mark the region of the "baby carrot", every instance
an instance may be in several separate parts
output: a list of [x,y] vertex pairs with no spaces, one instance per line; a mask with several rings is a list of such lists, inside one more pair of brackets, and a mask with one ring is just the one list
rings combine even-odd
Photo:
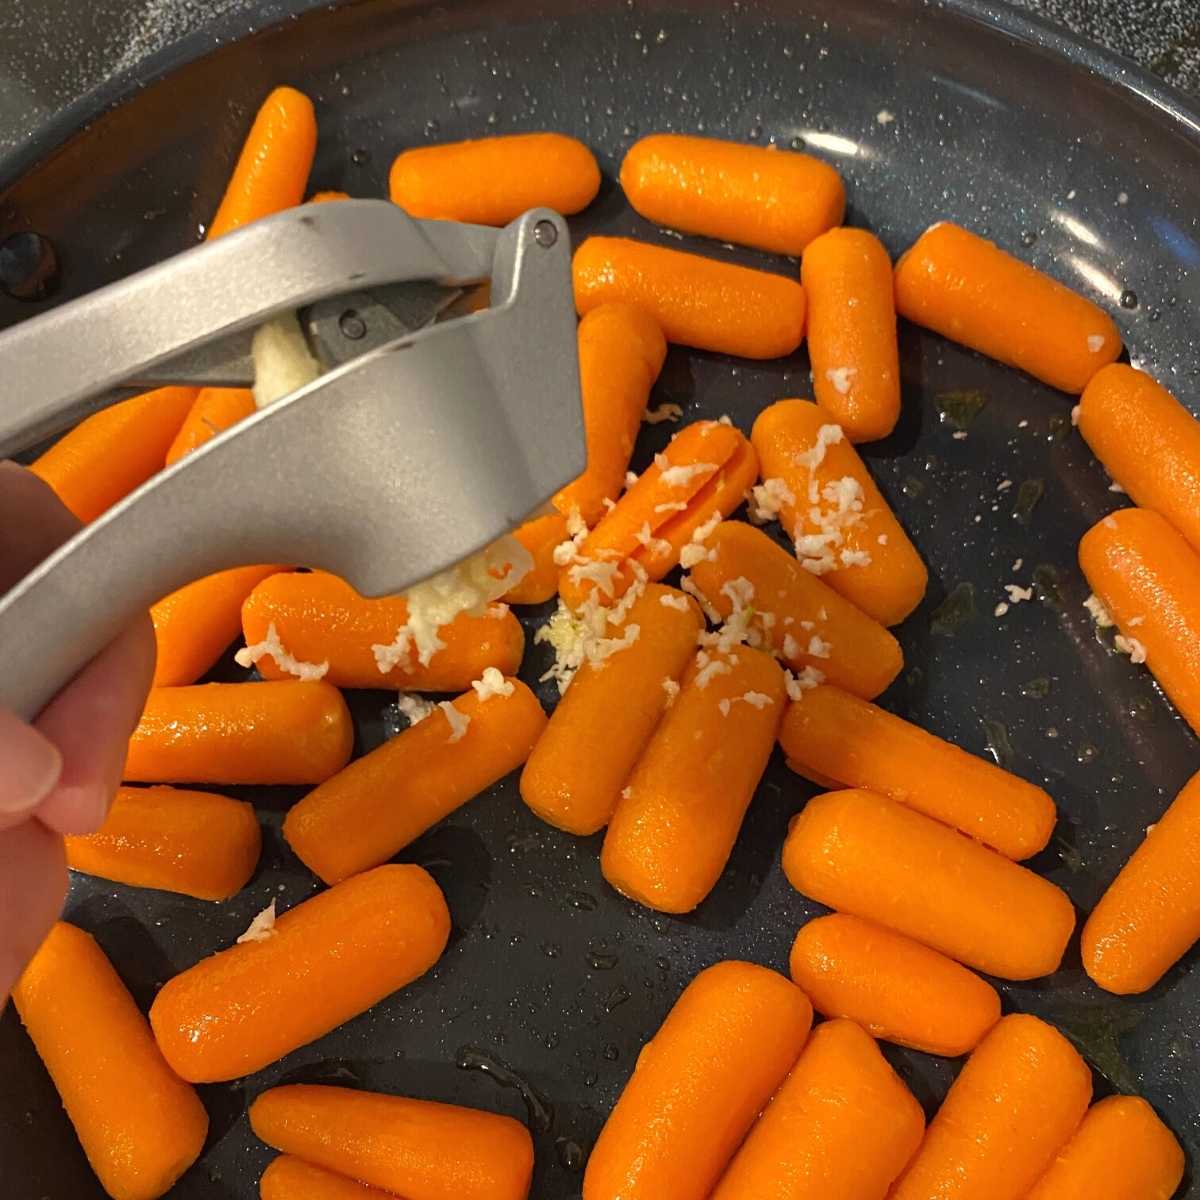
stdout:
[[252,1129],[259,1138],[286,1153],[412,1200],[525,1200],[530,1186],[534,1152],[527,1128],[510,1117],[454,1105],[334,1086],[297,1084],[276,1087],[258,1096],[248,1112]]
[[194,1090],[173,1074],[155,1043],[144,1016],[92,936],[72,925],[61,922],[55,924],[12,991],[16,1009],[57,1089],[87,1158],[105,1191],[115,1200],[152,1200],[166,1193],[200,1153],[207,1133],[208,1117]]
[[623,786],[667,707],[669,696],[665,684],[675,684],[695,649],[704,621],[694,601],[671,588],[650,584],[632,606],[620,628],[613,631],[613,639],[626,637],[636,627],[633,641],[597,662],[584,662],[575,675],[528,758],[520,779],[521,799],[543,820],[572,834],[591,835],[606,825],[615,809]]
[[533,605],[547,601],[557,593],[560,569],[554,558],[554,549],[568,538],[566,518],[557,511],[526,522],[513,531],[513,535],[529,553],[533,560],[533,567],[503,598],[506,604]]
[[783,852],[783,870],[794,888],[820,903],[896,931],[980,971],[1006,979],[1023,980],[1047,975],[1057,969],[1076,920],[1068,896],[1052,883],[932,819],[870,791],[847,790],[816,796],[792,822]]
[[849,1018],[865,1028],[872,1036],[935,1055],[958,1056],[971,1051],[1000,1017],[1000,999],[993,986],[938,952],[873,923],[845,914],[833,914],[810,921],[797,934],[790,956],[791,977],[824,1016]]
[[778,401],[759,414],[750,436],[759,459],[762,479],[776,482],[780,520],[791,537],[800,563],[882,625],[891,626],[904,620],[924,597],[927,569],[859,457],[837,424],[817,405],[797,398]]
[[388,864],[345,881],[298,904],[278,918],[269,932],[214,954],[169,980],[154,999],[149,1016],[156,1040],[175,1073],[193,1082],[213,1082],[244,1076],[317,1039],[426,973],[440,957],[449,935],[450,918],[442,893],[428,873],[414,864]]
[[711,1196],[713,1200],[884,1200],[889,1188],[918,1149],[926,1126],[920,1105],[881,1054],[874,1040],[851,1020],[831,1020],[814,1029],[797,1062],[752,1129]]
[[799,345],[804,333],[805,295],[798,280],[630,239],[592,236],[579,245],[573,260],[575,307],[582,315],[606,301],[625,301],[643,308],[657,321],[668,341],[724,354],[753,359],[778,358],[792,353]]
[[127,751],[124,779],[134,782],[252,784],[319,783],[345,766],[352,750],[353,728],[347,707],[339,691],[325,682],[285,682],[201,685],[152,689]]
[[270,1163],[260,1179],[259,1190],[260,1200],[394,1200],[392,1194],[316,1166],[290,1155],[280,1155]]
[[840,176],[830,165],[808,155],[769,147],[743,145],[711,138],[671,134],[656,134],[640,139],[626,152],[619,179],[632,207],[645,218],[668,228],[796,257],[818,235],[843,221],[846,194]]
[[1114,879],[1084,925],[1081,947],[1084,969],[1098,985],[1116,994],[1136,994],[1150,989],[1200,937],[1200,773],[1190,779]]
[[[389,644],[408,620],[408,605],[402,595],[371,599],[363,598],[347,583],[330,573],[315,571],[307,573],[280,573],[264,581],[251,593],[242,608],[243,633],[248,646],[267,639],[272,624],[286,652],[305,663],[329,663],[326,681],[345,688],[386,688],[442,692],[463,691],[490,666],[510,675],[518,670],[524,650],[524,634],[516,617],[504,608],[493,608],[480,617],[463,614],[437,631],[444,644],[423,666],[415,653],[407,665],[401,664],[382,674],[372,646]],[[287,679],[270,654],[258,660],[256,666],[263,678]]]
[[1044,790],[858,697],[828,685],[810,689],[788,709],[779,736],[790,769],[824,786],[831,780],[844,787],[863,788],[885,795],[956,829],[1015,860],[1026,859],[1046,846],[1056,820],[1055,804]]
[[323,190],[315,193],[310,196],[307,203],[312,204],[341,201],[350,199],[349,194],[343,191],[337,190]]
[[744,578],[753,590],[751,626],[792,670],[818,670],[822,678],[857,695],[873,699],[893,681],[904,663],[900,645],[886,629],[801,566],[799,562],[764,533],[739,521],[725,521],[704,541],[710,554],[692,567],[692,579],[710,605],[725,619],[734,611],[733,582]]
[[547,722],[536,696],[519,680],[501,680],[499,689],[483,699],[473,690],[452,702],[459,718],[470,722],[462,732],[438,710],[350,765],[315,789],[289,811],[283,826],[284,837],[298,857],[326,883],[333,883],[387,860],[439,821],[524,763]]
[[1022,1200],[1078,1127],[1091,1099],[1092,1083],[1090,1071],[1078,1053],[1056,1029],[1031,1015],[1013,1014],[1000,1020],[964,1065],[929,1128],[922,1146],[890,1196],[892,1200]]
[[1026,1200],[1123,1200],[1170,1200],[1179,1187],[1185,1167],[1184,1154],[1176,1138],[1145,1101],[1135,1096],[1114,1095],[1093,1105],[1050,1167],[1027,1196]]
[[1160,514],[1144,509],[1126,508],[1104,517],[1082,537],[1079,548],[1079,563],[1091,588],[1121,632],[1117,647],[1123,647],[1134,662],[1144,662],[1181,715],[1200,734],[1200,556]]
[[1020,369],[1051,386],[1070,393],[1080,393],[1095,373],[1118,357],[1122,348],[1120,333],[1108,315],[1094,303],[979,236],[944,220],[930,227],[898,261],[895,270],[895,304],[901,316],[1001,362]]
[[891,261],[884,246],[874,235],[862,229],[838,228],[823,234],[804,250],[800,277],[809,303],[807,335],[816,400],[844,430],[851,442],[864,442],[886,437],[894,427],[900,412],[900,377]]
[[603,844],[601,866],[605,879],[620,893],[661,912],[682,913],[692,911],[714,887],[729,858],[746,811],[769,758],[786,699],[783,672],[771,657],[747,647],[739,647],[735,654],[703,653],[704,667],[694,661],[686,673],[679,692],[641,754],[614,813]]
[[542,132],[503,136],[406,149],[395,158],[389,174],[390,199],[414,217],[503,226],[532,208],[547,207],[568,215],[584,209],[595,196],[600,184],[599,168],[590,150],[582,142],[559,133]]
[[773,971],[747,963],[727,960],[700,972],[686,988],[652,1040],[641,1050],[635,1069],[605,1125],[587,1163],[582,1200],[706,1200],[737,1147],[772,1094],[795,1063],[811,1027],[811,1007],[801,991]]
[[152,887],[214,901],[230,898],[248,882],[258,861],[261,845],[260,829],[252,805],[210,793],[180,790],[167,787],[135,788],[121,787],[117,793],[104,824],[95,834],[66,837],[67,864],[74,870],[138,887]]
[[215,436],[256,411],[253,394],[249,389],[229,388],[203,388],[198,393],[166,454],[166,465],[171,465]]

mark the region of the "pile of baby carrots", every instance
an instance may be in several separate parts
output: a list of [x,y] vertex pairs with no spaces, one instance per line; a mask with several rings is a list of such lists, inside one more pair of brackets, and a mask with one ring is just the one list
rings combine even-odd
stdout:
[[[431,653],[389,652],[413,626],[413,597],[362,598],[343,580],[300,563],[243,566],[194,582],[155,605],[156,681],[126,758],[123,786],[100,833],[66,839],[70,866],[105,878],[220,903],[255,873],[262,839],[252,807],[215,793],[168,785],[300,784],[311,788],[283,823],[288,847],[328,888],[277,917],[272,906],[234,944],[167,981],[145,1018],[90,935],[66,922],[55,926],[13,994],[103,1188],[117,1200],[160,1197],[201,1153],[208,1120],[191,1084],[238,1079],[315,1040],[432,969],[446,946],[452,917],[437,883],[420,867],[388,862],[444,817],[519,769],[521,798],[541,819],[575,836],[604,832],[600,869],[617,892],[663,913],[690,913],[718,883],[775,744],[793,771],[825,789],[793,818],[781,858],[794,889],[832,910],[798,930],[785,976],[749,962],[720,962],[694,978],[645,1049],[587,1164],[583,1200],[1084,1200],[1169,1200],[1185,1169],[1181,1147],[1144,1100],[1116,1095],[1092,1104],[1092,1073],[1064,1036],[1032,1015],[1006,1014],[987,979],[1037,980],[1058,970],[1077,920],[1067,895],[1021,863],[1048,845],[1057,811],[1047,792],[875,705],[904,664],[893,628],[923,600],[927,568],[854,447],[890,434],[900,414],[897,315],[1079,397],[1074,423],[1134,506],[1102,519],[1079,545],[1093,613],[1200,734],[1200,423],[1149,376],[1120,363],[1120,333],[1101,308],[962,227],[936,223],[895,264],[873,234],[842,226],[846,192],[832,167],[804,154],[662,133],[641,139],[626,154],[619,179],[633,208],[662,227],[800,259],[799,278],[622,238],[590,237],[575,250],[574,280],[588,469],[515,535],[533,562],[502,598],[439,624]],[[523,1200],[534,1170],[530,1134],[510,1118],[415,1098],[296,1083],[260,1093],[248,1114],[256,1135],[280,1152],[261,1179],[262,1200]],[[1151,988],[1200,936],[1200,774],[1182,790],[1091,914],[1082,933],[1083,966],[1099,986],[1121,995]],[[537,133],[403,151],[391,168],[390,197],[414,216],[503,225],[535,205],[580,212],[601,183],[591,151],[569,136]],[[255,410],[248,391],[166,388],[102,411],[65,436],[32,467],[85,522]],[[814,399],[779,398],[743,432],[724,419],[683,424],[640,477],[627,472],[641,423],[682,414],[647,408],[670,343],[753,360],[789,356],[807,339]],[[260,109],[208,237],[303,202],[318,134],[310,101],[280,87]],[[880,1051],[879,1041],[967,1060],[932,1123]],[[411,726],[356,761],[344,688],[397,689]],[[510,606],[555,603],[537,638],[552,645],[559,697],[550,714],[520,678],[526,637]],[[198,684],[240,633],[260,682]]]

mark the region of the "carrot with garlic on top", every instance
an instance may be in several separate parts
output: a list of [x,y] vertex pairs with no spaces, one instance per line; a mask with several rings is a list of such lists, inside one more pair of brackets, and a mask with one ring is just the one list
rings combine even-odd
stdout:
[[1071,393],[1080,393],[1096,372],[1119,357],[1122,347],[1120,334],[1110,317],[1093,302],[1000,249],[996,244],[944,220],[930,227],[898,261],[894,272],[896,309],[901,316],[994,359],[1024,371],[1052,387]]
[[1103,622],[1115,623],[1119,632],[1114,644],[1136,663],[1145,663],[1172,703],[1196,733],[1200,733],[1200,555],[1158,512],[1128,507],[1103,518],[1084,535],[1079,545],[1079,562],[1086,580],[1103,607],[1092,612]]
[[583,315],[604,302],[628,302],[645,310],[656,320],[669,342],[749,359],[770,359],[790,355],[803,340],[806,304],[804,292],[798,280],[627,238],[592,236],[577,247],[573,259],[573,278],[576,309]]
[[735,652],[700,651],[684,675],[681,687],[640,756],[610,822],[601,853],[602,875],[618,892],[660,912],[690,912],[711,892],[727,863],[743,819],[772,750],[786,698],[783,671],[769,655],[741,645]]
[[768,496],[773,494],[781,523],[792,540],[799,563],[884,626],[895,625],[907,617],[923,598],[927,580],[926,567],[840,426],[813,402],[788,398],[771,405],[757,416],[751,436]]
[[760,1116],[713,1193],[710,1200],[882,1200],[920,1144],[926,1126],[921,1106],[882,1055],[874,1040],[851,1020],[831,1020],[816,1026],[793,1069]]
[[815,796],[792,821],[783,852],[783,867],[790,884],[803,894],[827,906],[896,931],[980,971],[1006,979],[1023,980],[1045,976],[1057,970],[1075,923],[1075,912],[1066,894],[1047,880],[948,827],[883,796],[864,790],[847,790]]
[[631,206],[643,217],[667,228],[749,246],[797,257],[814,238],[843,221],[846,193],[840,176],[831,166],[807,154],[680,134],[653,134],[636,142],[627,152],[621,166],[620,181]]
[[804,250],[800,277],[808,300],[807,336],[816,400],[844,430],[853,443],[885,438],[894,428],[900,412],[900,377],[892,265],[886,249],[874,235],[862,229],[838,228],[821,235]]
[[15,985],[12,996],[16,1009],[57,1089],[93,1171],[112,1200],[152,1200],[166,1193],[199,1155],[207,1134],[208,1116],[194,1090],[175,1075],[165,1061],[140,1010],[93,937],[72,925],[62,922],[55,924]]
[[567,518],[557,511],[527,521],[513,531],[512,535],[532,557],[533,566],[503,598],[505,604],[530,605],[544,603],[557,593],[561,566],[555,559],[555,550],[568,539]]
[[104,823],[96,833],[65,838],[67,863],[71,869],[134,886],[160,889],[214,901],[228,899],[248,883],[258,861],[261,847],[261,832],[252,805],[219,795],[164,787],[138,788],[119,788]]
[[455,1105],[327,1085],[296,1084],[276,1087],[261,1094],[249,1108],[250,1127],[261,1140],[286,1153],[412,1200],[525,1200],[530,1188],[534,1149],[527,1128],[510,1117]]
[[599,169],[591,151],[577,139],[558,133],[542,132],[494,137],[413,148],[400,152],[389,171],[389,197],[411,216],[497,226],[506,225],[530,209],[545,206],[565,215],[579,212],[593,200],[601,183]]
[[194,400],[182,425],[166,453],[166,465],[170,466],[217,435],[256,411],[253,393],[247,388],[202,388]]
[[938,1056],[959,1056],[972,1050],[1000,1017],[1000,997],[990,984],[942,954],[889,929],[847,914],[836,913],[809,921],[798,933],[789,956],[791,977],[823,1016],[854,1020],[874,1037]]
[[753,613],[749,625],[761,642],[771,647],[793,671],[807,672],[810,679],[825,680],[867,699],[878,695],[894,680],[904,663],[900,645],[886,629],[801,566],[799,562],[764,533],[740,521],[722,522],[703,543],[709,553],[692,567],[692,579],[710,606],[725,620],[733,614],[739,578],[750,584]]
[[593,1148],[583,1179],[583,1200],[706,1200],[744,1136],[797,1059],[810,1031],[812,1010],[802,992],[777,973],[749,963],[727,960],[700,972],[686,988],[653,1038],[642,1048],[634,1070]]
[[125,781],[157,783],[290,784],[319,783],[338,772],[350,758],[354,731],[347,706],[339,691],[325,682],[289,682],[214,684],[151,689],[141,718],[130,740],[124,771]]
[[1045,848],[1057,819],[1054,802],[1042,789],[858,697],[829,685],[809,689],[787,712],[779,736],[790,769],[823,786],[831,780],[844,787],[867,789],[887,796],[948,825],[1018,862]]
[[286,1154],[277,1157],[270,1163],[260,1179],[259,1188],[260,1200],[394,1200],[394,1195]]
[[252,1073],[326,1034],[427,972],[444,952],[451,920],[443,895],[431,876],[417,865],[389,864],[353,877],[298,904],[262,929],[252,927],[235,945],[202,960],[168,981],[155,998],[148,1017],[159,1045],[176,1074],[193,1082],[223,1081]]
[[891,1200],[1023,1200],[1077,1128],[1088,1107],[1093,1089],[1090,1071],[1075,1049],[1055,1028],[1032,1016],[1017,1013],[1001,1019],[966,1062],[930,1125],[923,1144],[891,1194]]

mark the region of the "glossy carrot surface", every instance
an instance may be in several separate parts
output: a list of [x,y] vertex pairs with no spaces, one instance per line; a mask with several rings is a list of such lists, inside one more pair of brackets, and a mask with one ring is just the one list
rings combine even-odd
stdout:
[[273,1159],[260,1179],[259,1190],[260,1200],[389,1200],[392,1194],[285,1154]]
[[253,395],[249,389],[229,388],[204,388],[199,391],[166,454],[166,465],[170,465],[257,410]]

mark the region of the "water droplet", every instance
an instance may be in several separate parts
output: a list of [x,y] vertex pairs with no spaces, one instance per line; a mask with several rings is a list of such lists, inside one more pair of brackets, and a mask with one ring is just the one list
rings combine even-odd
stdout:
[[570,907],[582,911],[594,911],[598,905],[598,899],[590,893],[580,890],[573,890],[567,894],[566,898]]
[[561,1165],[566,1169],[572,1171],[578,1171],[582,1169],[584,1162],[584,1155],[583,1148],[575,1141],[561,1137],[556,1140],[555,1146],[558,1159]]
[[15,300],[36,301],[48,297],[57,288],[59,280],[58,258],[53,243],[44,235],[31,231],[13,234],[0,243],[0,290]]
[[460,1069],[478,1070],[491,1078],[500,1086],[517,1090],[526,1104],[530,1126],[536,1132],[546,1134],[553,1125],[554,1110],[544,1096],[500,1059],[489,1054],[477,1046],[465,1045],[457,1049],[456,1064]]
[[656,958],[655,963],[659,970],[665,971],[669,969],[670,965],[669,961],[666,957],[660,956]]
[[618,985],[609,993],[604,1002],[605,1012],[611,1012],[623,1004],[630,999],[631,994],[624,985]]
[[425,122],[424,131],[427,136],[432,136],[437,134],[440,128],[439,122],[435,119],[430,118]]
[[543,1040],[545,1047],[549,1050],[554,1050],[561,1044],[561,1035],[556,1032],[551,1032],[546,1034]]
[[762,138],[763,132],[763,128],[760,124],[756,124],[751,127],[748,135],[751,141],[756,141]]
[[349,97],[352,93],[351,87],[347,84],[343,84],[340,90],[342,97]]
[[1099,748],[1093,744],[1089,743],[1085,743],[1078,748],[1076,758],[1078,763],[1082,764],[1086,764],[1095,760],[1099,753]]
[[356,148],[351,155],[351,160],[354,165],[361,166],[365,164],[369,161],[370,157],[369,151],[364,148]]
[[1038,233],[1032,230],[1028,230],[1021,233],[1020,238],[1021,245],[1027,248],[1032,246],[1038,241]]
[[541,947],[543,954],[547,957],[552,959],[558,957],[560,950],[560,946],[556,943],[544,942]]
[[619,958],[616,954],[595,952],[589,952],[587,960],[590,967],[594,970],[611,970],[617,965]]
[[588,1072],[584,1078],[584,1084],[588,1087],[594,1087],[598,1080],[598,1075],[594,1072]]
[[655,36],[655,42],[660,45],[666,43],[668,39],[668,35],[665,29],[659,29]]
[[619,1056],[619,1049],[615,1044],[609,1043],[604,1046],[602,1052],[603,1058],[607,1061],[614,1062],[618,1060]]
[[804,149],[805,143],[803,137],[796,135],[791,138],[789,142],[789,147],[793,150],[799,151]]
[[1139,303],[1137,295],[1132,289],[1126,289],[1121,293],[1120,300],[1121,307],[1129,310],[1136,309]]

